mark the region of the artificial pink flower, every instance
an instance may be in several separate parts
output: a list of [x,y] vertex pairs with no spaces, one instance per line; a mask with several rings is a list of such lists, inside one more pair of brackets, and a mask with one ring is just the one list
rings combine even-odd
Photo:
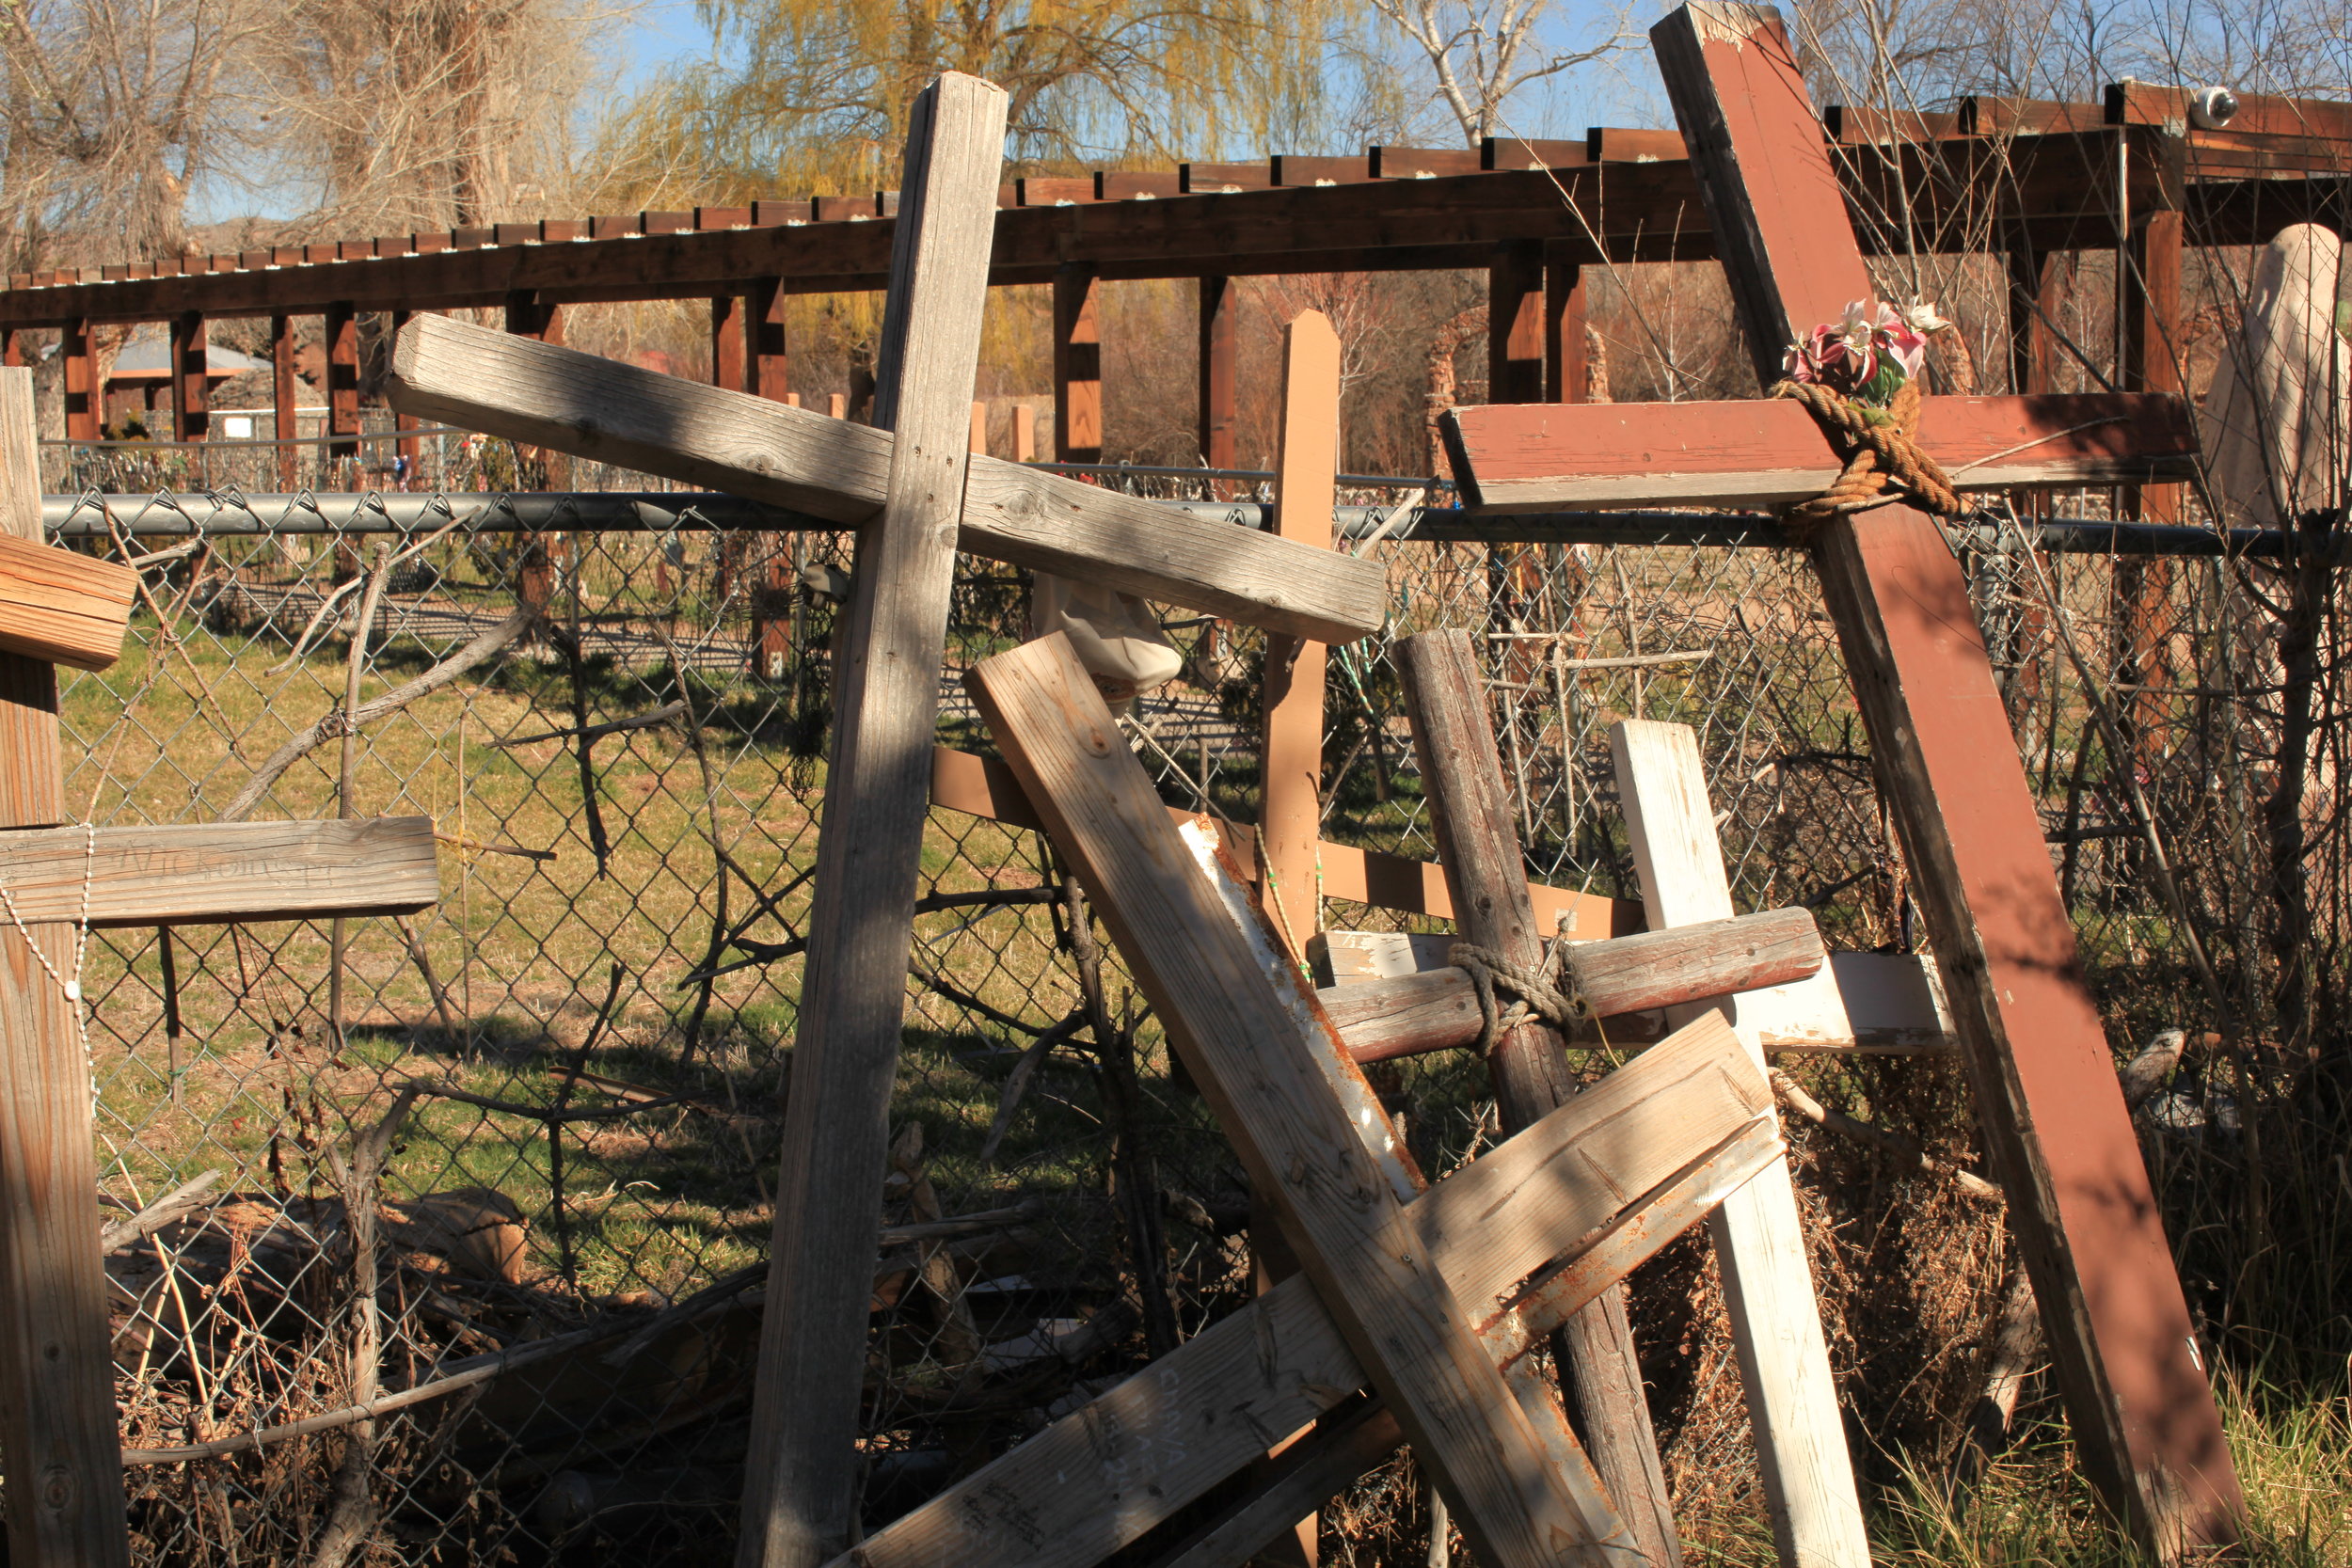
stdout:
[[1785,362],[1790,380],[1824,385],[1851,398],[1883,404],[1903,382],[1918,375],[1923,365],[1927,339],[1900,313],[1883,302],[1861,300],[1849,302],[1841,321],[1818,325],[1808,337],[1789,348]]

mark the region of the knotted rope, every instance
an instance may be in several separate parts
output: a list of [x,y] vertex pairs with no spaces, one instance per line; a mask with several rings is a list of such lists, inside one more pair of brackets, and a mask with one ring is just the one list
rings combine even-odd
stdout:
[[1869,409],[1820,384],[1783,380],[1773,387],[1772,395],[1795,400],[1807,409],[1845,459],[1845,467],[1832,485],[1820,496],[1789,508],[1786,521],[1800,540],[1813,529],[1834,517],[1883,503],[1889,484],[1933,515],[1954,517],[1965,510],[1948,476],[1912,436],[1922,403],[1916,380],[1904,381],[1884,411]]
[[[1479,1005],[1483,1026],[1477,1046],[1482,1054],[1490,1053],[1505,1034],[1538,1016],[1564,1030],[1590,1016],[1586,1003],[1571,982],[1562,989],[1565,942],[1555,942],[1540,970],[1515,963],[1493,949],[1457,941],[1450,950],[1448,962],[1469,974]],[[1497,987],[1510,990],[1518,997],[1506,1010],[1498,1005]]]

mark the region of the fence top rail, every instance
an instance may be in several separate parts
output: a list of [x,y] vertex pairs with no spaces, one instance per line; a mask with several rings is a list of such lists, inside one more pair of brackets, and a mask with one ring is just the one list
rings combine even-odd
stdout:
[[[1558,194],[1564,188],[1602,225],[1597,249],[1618,261],[1698,259],[1713,254],[1687,165],[1670,132],[1594,128],[1580,141],[1490,140],[1478,161],[1376,147],[1351,158],[1273,158],[1257,165],[1186,164],[1166,176],[1114,172],[1014,182],[1004,189],[991,283],[1047,282],[1063,264],[1088,265],[1112,279],[1474,266],[1498,241],[1538,238],[1590,245],[1595,238]],[[364,309],[500,307],[519,293],[540,304],[701,296],[774,283],[795,293],[877,290],[884,284],[896,192],[727,207],[535,222],[8,275],[0,296],[0,329],[64,325],[76,321],[156,321],[188,312],[225,316],[315,311],[332,304]],[[1865,211],[1896,201],[1958,212],[2033,164],[2066,169],[2055,190],[2082,185],[2085,171],[2110,168],[2116,137],[2149,150],[2150,177],[2175,186],[2209,185],[2225,218],[2238,186],[2316,183],[2311,200],[2335,207],[2352,162],[2352,104],[2243,97],[2234,116],[2216,125],[2197,89],[2120,84],[2103,105],[1970,98],[1947,114],[1832,108],[1824,129]],[[2022,219],[2047,226],[2046,200],[2016,201]],[[1901,158],[1856,157],[1862,145],[1900,147]],[[1998,157],[1969,150],[2001,141]]]
[[[483,535],[554,532],[843,532],[838,522],[715,492],[482,492],[52,494],[42,497],[44,531],[56,539],[257,537],[285,534],[401,534],[435,531],[457,519],[456,533]],[[1335,529],[1342,546],[1380,540],[1460,545],[1617,545],[1795,548],[1778,516],[1767,513],[1694,511],[1568,512],[1485,516],[1454,508],[1347,505],[1335,508]],[[2298,546],[2289,531],[2142,524],[2098,517],[2054,516],[2016,527],[1967,522],[1947,530],[1954,546],[1996,555],[2024,550],[2130,557],[2289,558]],[[1152,503],[1260,531],[1273,527],[1273,507],[1263,502],[1156,500]],[[2302,533],[2325,538],[2320,554],[2332,565],[2352,567],[2352,526],[2340,512],[2314,516]]]

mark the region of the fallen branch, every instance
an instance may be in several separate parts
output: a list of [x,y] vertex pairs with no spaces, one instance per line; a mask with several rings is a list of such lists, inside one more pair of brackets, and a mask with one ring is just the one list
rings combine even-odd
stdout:
[[1783,1071],[1772,1068],[1768,1074],[1780,1101],[1806,1119],[1834,1132],[1889,1149],[1913,1162],[1921,1172],[1952,1180],[1966,1196],[1987,1202],[2004,1203],[2001,1188],[1964,1169],[1931,1157],[1910,1136],[1867,1123],[1820,1104]]
[[394,712],[451,683],[498,654],[522,635],[537,620],[537,612],[527,605],[426,673],[358,706],[347,715],[340,708],[330,711],[282,745],[262,765],[216,819],[223,822],[241,821],[291,766],[313,750],[342,734],[346,725],[356,728]]
[[984,1168],[992,1165],[1002,1141],[1009,1131],[1014,1112],[1040,1068],[1054,1047],[1075,1033],[1086,1022],[1085,1009],[1081,1006],[1040,1036],[1022,1053],[1003,1085],[996,1109],[977,1160]]
[[495,750],[557,739],[587,741],[613,733],[658,727],[688,711],[688,705],[681,700],[641,715],[578,727],[548,731],[524,736],[492,740],[486,743]]
[[558,858],[558,851],[535,849],[511,845],[492,844],[437,830],[434,834],[436,840],[465,850],[496,853],[528,859],[542,863],[554,863]]
[[[957,894],[935,894],[917,900],[914,912],[918,915],[960,908],[1008,907],[1053,903],[1058,896],[1057,891],[1049,887],[985,890]],[[774,943],[746,940],[739,935],[730,939],[730,945],[745,956],[725,964],[698,971],[678,981],[678,989],[751,966],[781,960],[805,951],[806,938],[798,936]],[[1016,1025],[1034,1035],[1035,1026]],[[950,1000],[965,1000],[951,993]]]
[[223,1174],[217,1168],[200,1174],[126,1219],[111,1222],[102,1227],[100,1241],[102,1256],[132,1246],[178,1221],[183,1216],[214,1201],[209,1193]]

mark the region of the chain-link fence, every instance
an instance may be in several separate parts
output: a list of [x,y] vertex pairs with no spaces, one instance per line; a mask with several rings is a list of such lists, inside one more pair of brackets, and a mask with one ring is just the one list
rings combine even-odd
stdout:
[[[108,1255],[134,1525],[143,1561],[542,1562],[626,1549],[662,1562],[723,1549],[734,1529],[831,712],[828,651],[851,561],[838,534],[697,530],[691,511],[618,531],[519,526],[479,494],[429,504],[412,521],[338,530],[324,509],[114,496],[78,507],[63,531],[148,561],[131,642],[117,667],[67,684],[68,800],[101,823],[210,821],[273,768],[256,816],[430,815],[442,843],[442,901],[413,919],[99,933],[87,961],[105,1201],[126,1215],[209,1171],[217,1183],[170,1225]],[[1994,528],[1965,556],[2059,871],[2119,1051],[2167,1026],[2197,1041],[2147,1132],[2200,1307],[2217,1331],[2295,1332],[2275,1261],[2287,1225],[2340,1278],[2342,1221],[2322,1213],[2308,1091],[2342,1053],[2339,599],[2327,570],[2034,553]],[[1040,834],[943,809],[929,823],[866,1377],[863,1518],[887,1520],[1248,1298],[1248,1180]],[[1740,905],[1813,907],[1836,946],[1910,951],[1921,937],[1831,628],[1802,555],[1755,546],[1425,544],[1393,535],[1367,545],[1394,585],[1389,627],[1333,657],[1327,696],[1325,838],[1425,857],[1434,852],[1390,644],[1416,629],[1466,626],[1483,640],[1532,875],[1635,896],[1612,776],[1608,726],[1635,715],[1696,726]],[[1981,1351],[2011,1269],[1998,1215],[1882,1147],[1798,1138],[1831,1341],[1873,1473],[1948,1443],[1982,1381]],[[1636,1319],[1681,1511],[1700,1533],[1753,1534],[1757,1503],[1719,1286],[1704,1246],[1685,1242],[1639,1276]],[[1170,610],[1186,670],[1127,721],[1169,801],[1255,818],[1258,634]],[[1797,1069],[1821,1097],[1963,1164],[1975,1158],[1963,1081],[1948,1056],[1817,1060]],[[1425,1168],[1445,1169],[1494,1134],[1480,1065],[1456,1055],[1380,1069]],[[1025,633],[1023,575],[966,558],[957,585],[940,740],[990,749],[957,674]],[[1393,1467],[1333,1507],[1341,1560],[1395,1560],[1420,1527],[1413,1489]],[[348,700],[354,664],[361,701],[414,695],[290,764],[275,754]],[[1332,902],[1327,927],[1395,924],[1402,916]]]

